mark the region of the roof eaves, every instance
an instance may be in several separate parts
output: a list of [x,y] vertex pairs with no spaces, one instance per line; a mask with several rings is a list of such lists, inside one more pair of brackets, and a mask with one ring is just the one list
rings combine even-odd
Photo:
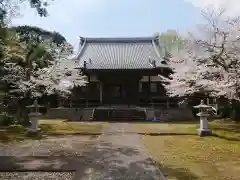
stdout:
[[153,48],[156,54],[159,59],[163,59],[160,55],[160,53],[157,48],[158,47],[155,47],[160,45],[156,45],[155,40],[152,40],[152,42]]

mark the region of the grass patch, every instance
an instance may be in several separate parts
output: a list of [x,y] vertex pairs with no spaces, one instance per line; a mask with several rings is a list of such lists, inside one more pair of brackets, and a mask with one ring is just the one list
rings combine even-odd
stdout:
[[221,180],[237,180],[240,176],[240,136],[239,132],[240,124],[236,124],[228,121],[214,121],[209,123],[209,127],[220,137],[200,137],[196,135],[190,135],[180,136],[182,135],[155,136],[147,135],[153,133],[183,133],[187,134],[196,133],[197,124],[193,123],[172,123],[166,124],[168,123],[138,124],[134,125],[137,132],[144,132],[147,134],[141,137],[145,145],[152,155],[157,164],[166,176],[168,180]]
[[13,125],[4,127],[0,127],[0,142],[5,143],[12,141],[22,141],[28,139],[41,139],[47,137],[47,135],[51,135],[57,134],[55,135],[61,134],[65,134],[94,135],[98,135],[102,133],[102,129],[108,124],[106,123],[96,122],[88,122],[90,123],[82,122],[76,122],[61,120],[39,120],[39,125],[40,131],[39,135],[35,136],[29,136],[25,127],[21,125]]
[[45,135],[46,133],[53,134],[72,134],[76,133],[83,134],[98,134],[102,133],[102,130],[104,126],[108,124],[107,123],[97,122],[88,122],[90,123],[84,122],[75,122],[63,120],[39,120],[39,127]]
[[42,139],[44,136],[41,134],[40,134],[37,136],[31,137],[27,135],[27,130],[21,125],[9,125],[11,126],[3,127],[0,130],[0,142],[5,143],[13,141],[22,141],[28,139]]

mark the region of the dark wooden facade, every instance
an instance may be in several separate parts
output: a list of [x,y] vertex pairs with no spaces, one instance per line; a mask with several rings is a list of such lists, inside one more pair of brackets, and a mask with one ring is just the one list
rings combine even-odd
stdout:
[[88,77],[88,82],[87,86],[78,88],[74,90],[74,98],[75,102],[80,101],[85,104],[86,107],[104,105],[127,105],[148,106],[152,105],[157,106],[163,106],[167,107],[174,104],[174,100],[169,98],[166,94],[166,91],[163,85],[158,76],[160,74],[166,75],[170,73],[170,70],[166,68],[161,69],[143,70],[124,70],[114,71],[110,70],[100,71],[85,71],[84,74]]

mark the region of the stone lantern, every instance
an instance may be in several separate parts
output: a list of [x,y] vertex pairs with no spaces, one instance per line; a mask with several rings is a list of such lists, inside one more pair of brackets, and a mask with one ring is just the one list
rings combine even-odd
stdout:
[[38,133],[39,132],[38,125],[38,117],[42,114],[39,112],[39,108],[44,106],[40,106],[37,101],[38,100],[34,100],[34,103],[31,105],[26,107],[29,109],[30,109],[30,113],[28,114],[31,124],[30,128],[28,129],[28,133],[32,135],[34,135]]
[[205,105],[203,100],[201,100],[201,103],[199,105],[195,106],[194,107],[194,108],[199,109],[199,113],[196,115],[200,117],[200,128],[198,129],[198,133],[200,136],[204,136],[211,135],[212,133],[210,129],[208,129],[208,119],[207,119],[210,115],[210,111],[212,111],[215,109],[211,106],[207,105]]

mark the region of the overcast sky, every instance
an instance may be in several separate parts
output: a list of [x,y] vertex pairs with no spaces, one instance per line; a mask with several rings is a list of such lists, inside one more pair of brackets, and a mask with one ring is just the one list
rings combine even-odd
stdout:
[[24,24],[38,26],[45,29],[59,32],[66,37],[69,42],[76,47],[79,41],[78,36],[88,37],[116,37],[147,36],[151,36],[156,32],[162,32],[168,29],[175,29],[181,33],[191,28],[196,24],[202,22],[203,20],[200,14],[200,9],[211,4],[215,7],[219,7],[223,4],[226,5],[229,15],[235,15],[240,14],[240,0],[56,0],[48,6],[49,16],[45,18],[38,17],[34,10],[23,4],[21,8],[22,15],[12,20],[13,25],[22,25]]

